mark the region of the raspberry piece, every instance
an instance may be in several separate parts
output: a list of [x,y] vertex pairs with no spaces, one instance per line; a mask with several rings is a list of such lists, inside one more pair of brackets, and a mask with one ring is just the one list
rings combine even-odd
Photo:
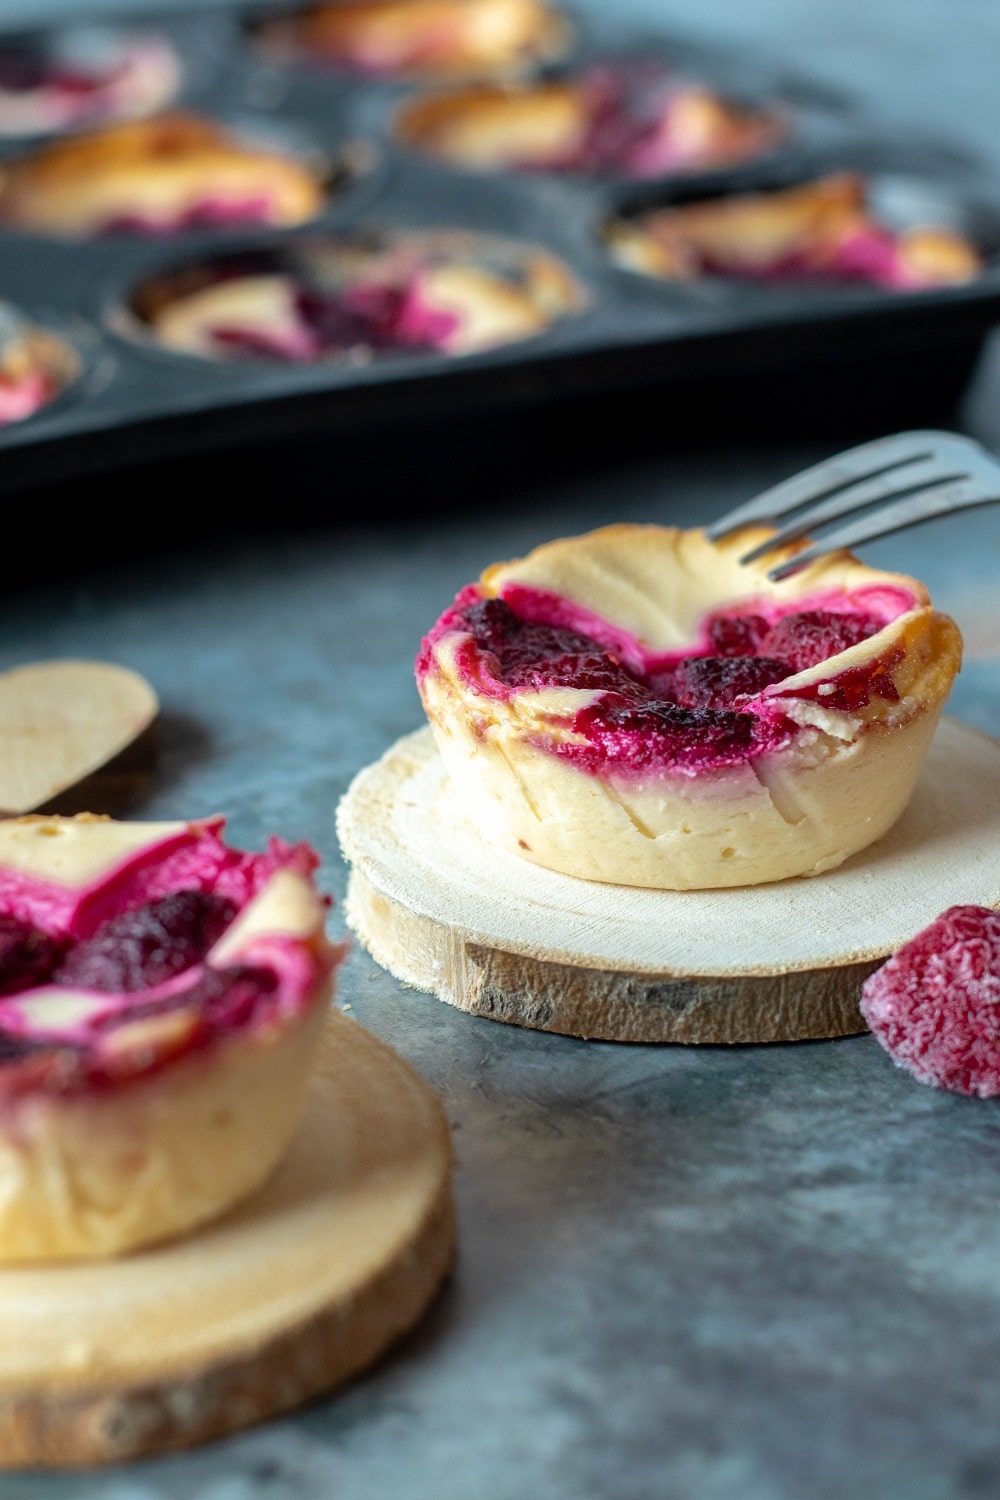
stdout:
[[369,336],[369,324],[361,312],[347,307],[341,298],[315,290],[307,286],[300,286],[296,292],[296,305],[300,316],[315,338],[317,350],[346,350],[365,343]]
[[709,622],[708,634],[716,656],[752,656],[756,653],[768,631],[768,621],[758,614],[735,614],[717,617]]
[[590,638],[568,629],[525,622],[503,600],[491,599],[474,604],[466,611],[466,623],[480,648],[490,652],[497,658],[499,679],[512,688],[568,687],[634,696],[642,693],[642,687],[611,653],[604,650]]
[[64,945],[56,939],[10,914],[0,912],[0,997],[45,984],[54,972],[63,954]]
[[114,1031],[118,1026],[184,1009],[197,1009],[202,1027],[221,1033],[247,1025],[267,1004],[277,989],[278,979],[274,972],[259,966],[237,965],[222,969],[205,968],[190,987],[146,1002],[139,1002],[125,1010],[112,1011],[94,1022],[95,1033]]
[[[591,691],[602,696],[573,716],[572,729],[584,742],[558,744],[554,751],[596,771],[610,758],[619,770],[641,774],[655,767],[676,766],[690,770],[736,763],[785,740],[786,721],[776,721],[765,730],[754,715],[738,709],[737,699],[789,676],[791,669],[786,662],[743,655],[685,659],[666,670],[642,676],[629,670],[614,653],[589,637],[572,630],[523,620],[505,600],[477,600],[462,611],[462,623],[472,634],[478,649],[494,658],[493,676],[514,690],[567,687]],[[749,640],[750,627],[740,640]]]
[[[686,708],[675,703],[653,700],[637,703],[619,700],[584,709],[573,720],[574,731],[586,737],[599,754],[615,751],[616,765],[635,771],[665,765],[682,765],[690,768],[744,758],[753,747],[756,723],[752,715],[736,712]],[[586,754],[575,745],[559,747],[558,752],[586,763]]]
[[781,658],[793,664],[795,672],[804,671],[869,638],[883,628],[881,622],[873,616],[858,613],[846,614],[815,610],[788,615],[777,622],[762,639],[759,650],[765,655]]
[[76,944],[53,975],[56,982],[101,992],[118,993],[132,992],[155,986],[200,962],[236,916],[236,903],[212,893],[195,890],[180,890],[105,921],[90,938]]
[[691,657],[680,662],[674,674],[673,685],[677,701],[686,707],[717,710],[732,709],[737,698],[756,695],[768,686],[792,674],[789,664],[771,657],[724,656],[720,657]]
[[922,1083],[984,1098],[1000,1095],[1000,913],[982,907],[964,904],[950,908],[906,944],[864,983],[860,1010],[876,1038],[894,1060]]

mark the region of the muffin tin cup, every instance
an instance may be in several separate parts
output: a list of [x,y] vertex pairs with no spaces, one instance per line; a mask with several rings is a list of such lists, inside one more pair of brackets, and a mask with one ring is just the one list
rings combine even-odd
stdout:
[[[184,37],[184,56],[198,59],[180,102],[276,140],[301,141],[330,159],[345,150],[367,163],[308,226],[269,231],[234,226],[155,239],[124,237],[62,241],[0,228],[0,289],[12,303],[92,330],[87,369],[97,370],[38,414],[0,430],[0,473],[8,483],[31,483],[171,453],[441,413],[659,386],[678,392],[722,382],[760,398],[772,377],[793,378],[799,385],[824,368],[881,395],[876,365],[932,353],[920,370],[924,387],[953,388],[957,366],[971,367],[981,342],[1000,315],[1000,180],[952,145],[875,125],[841,97],[770,64],[689,39],[655,38],[656,55],[675,59],[677,70],[751,102],[777,102],[793,121],[789,139],[753,163],[644,181],[554,173],[475,172],[451,167],[392,138],[391,122],[399,103],[423,91],[412,83],[364,81],[315,68],[261,61],[247,37],[243,13],[207,12],[195,16],[141,19],[141,27]],[[460,356],[425,354],[287,365],[259,359],[215,361],[164,349],[136,328],[126,312],[133,290],[156,272],[237,249],[282,244],[291,236],[364,230],[388,233],[441,229],[479,232],[536,247],[561,259],[584,291],[587,305],[530,339]],[[852,167],[871,177],[877,201],[902,223],[922,206],[971,234],[985,254],[984,272],[969,285],[912,292],[787,282],[765,286],[712,277],[689,283],[662,281],[614,266],[601,239],[607,220],[658,204],[777,186]],[[653,49],[649,36],[581,31],[572,57],[542,73]],[[4,156],[27,148],[21,140],[0,143]]]

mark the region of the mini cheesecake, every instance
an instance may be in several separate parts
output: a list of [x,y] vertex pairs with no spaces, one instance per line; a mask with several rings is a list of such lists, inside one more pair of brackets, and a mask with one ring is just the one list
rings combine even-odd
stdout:
[[273,838],[265,853],[244,853],[224,844],[221,818],[189,823],[121,823],[86,815],[73,819],[34,817],[0,822],[0,1263],[109,1256],[182,1233],[218,1215],[254,1190],[275,1169],[296,1124],[342,950],[329,945],[323,930],[327,902],[314,888],[315,853]]
[[72,347],[56,335],[29,322],[8,304],[0,302],[0,426],[23,420],[46,406],[70,384],[79,372],[79,361]]
[[880,222],[867,205],[866,183],[858,174],[842,172],[786,189],[735,195],[649,211],[634,218],[613,221],[604,232],[612,259],[623,268],[670,280],[688,280],[715,275],[750,281],[806,280],[837,283],[864,283],[902,291],[963,284],[975,278],[982,266],[979,252],[965,236],[944,226],[925,225],[897,231]]
[[419,98],[405,105],[396,117],[395,132],[405,144],[452,163],[477,169],[613,174],[635,179],[729,165],[757,156],[781,139],[786,128],[775,112],[745,109],[699,84],[674,79],[661,68],[604,65],[575,76],[521,85],[483,85]]
[[744,566],[740,557],[773,533],[754,527],[714,544],[700,531],[620,524],[544,546],[518,561],[493,566],[459,595],[425,639],[417,663],[418,688],[462,809],[484,838],[550,869],[594,881],[674,890],[748,885],[830,870],[886,833],[900,815],[912,792],[941,710],[960,664],[961,640],[955,623],[932,608],[924,585],[906,576],[873,570],[845,552],[830,554],[777,584],[765,572],[794,548]]
[[323,205],[324,192],[319,172],[296,158],[248,141],[211,120],[182,112],[121,124],[55,143],[6,163],[0,169],[0,222],[37,233],[65,237],[121,233],[165,235],[190,229],[223,227],[236,224],[295,225],[313,218]]
[[62,28],[31,37],[0,40],[0,138],[37,135],[145,115],[163,107],[174,97],[181,83],[181,66],[176,51],[167,38],[155,32],[123,32],[111,27],[86,25]]
[[331,239],[277,256],[218,260],[144,286],[132,302],[137,314],[164,347],[206,358],[262,358],[294,363],[395,353],[469,354],[532,337],[582,305],[583,294],[563,264],[547,254],[505,243],[498,255],[496,242],[443,235],[405,236],[382,243]]
[[261,42],[269,53],[311,59],[365,75],[396,77],[426,77],[510,75],[565,52],[571,35],[568,23],[542,0],[337,0],[273,19],[260,29]]

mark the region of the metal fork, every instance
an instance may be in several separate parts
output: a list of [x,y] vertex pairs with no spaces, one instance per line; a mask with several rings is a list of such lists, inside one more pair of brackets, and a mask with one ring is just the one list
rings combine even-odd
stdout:
[[843,452],[783,482],[733,510],[707,528],[707,535],[716,541],[748,524],[766,522],[781,526],[775,534],[740,558],[745,564],[806,537],[817,528],[865,512],[860,517],[838,527],[768,570],[768,577],[775,581],[794,573],[824,554],[857,545],[942,515],[1000,501],[1000,462],[973,439],[942,431],[918,430],[879,439]]

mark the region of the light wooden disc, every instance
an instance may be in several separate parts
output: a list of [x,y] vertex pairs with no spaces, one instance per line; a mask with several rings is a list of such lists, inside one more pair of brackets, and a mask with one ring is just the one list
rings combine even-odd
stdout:
[[423,1313],[453,1263],[455,1235],[448,1128],[439,1101],[399,1056],[352,1020],[337,1014],[331,1018],[303,1121],[286,1158],[263,1189],[218,1222],[182,1240],[114,1261],[0,1271],[0,1461],[4,1466],[92,1464],[131,1459],[217,1437],[288,1409],[345,1380],[370,1363]]
[[21,815],[55,802],[83,782],[87,793],[81,805],[97,811],[93,777],[107,780],[97,791],[111,793],[148,765],[152,749],[151,732],[159,711],[157,696],[147,681],[137,673],[116,664],[89,661],[57,660],[29,664],[0,673],[0,817]]
[[1000,743],[959,722],[945,719],[939,727],[914,798],[899,823],[880,842],[823,876],[730,890],[666,892],[575,880],[486,844],[462,819],[428,728],[400,740],[382,760],[359,774],[340,805],[337,828],[352,867],[345,915],[375,959],[401,980],[471,1012],[516,1024],[586,1037],[645,1042],[732,1043],[824,1037],[864,1031],[858,1005],[861,980],[886,956],[952,903],[1000,904]]

